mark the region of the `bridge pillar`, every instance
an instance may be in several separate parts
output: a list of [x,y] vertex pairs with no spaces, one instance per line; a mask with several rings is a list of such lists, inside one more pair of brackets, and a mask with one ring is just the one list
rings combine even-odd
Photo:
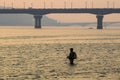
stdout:
[[34,15],[35,21],[35,28],[41,28],[41,23],[42,15]]
[[105,16],[101,15],[98,15],[96,16],[97,20],[97,29],[103,29],[103,17]]

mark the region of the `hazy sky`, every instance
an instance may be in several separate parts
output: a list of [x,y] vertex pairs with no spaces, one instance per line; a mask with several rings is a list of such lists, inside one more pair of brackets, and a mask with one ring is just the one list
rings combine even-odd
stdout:
[[[31,7],[32,4],[34,6],[32,7],[39,8],[43,8],[44,6],[44,2],[47,8],[51,8],[51,4],[53,8],[57,8],[57,7],[61,8],[65,8],[64,7],[66,3],[66,7],[69,8],[71,7],[71,3],[72,1],[72,6],[75,8],[79,7],[82,8],[86,7],[86,5],[86,3],[88,8],[91,8],[93,3],[93,7],[97,8],[98,8],[113,7],[113,4],[115,8],[116,7],[120,7],[119,3],[120,5],[120,0],[4,0],[0,0],[0,5],[3,6],[4,6],[4,1],[5,1],[5,5],[8,6],[12,6],[12,2],[14,7],[18,7],[23,8],[25,3],[26,8]],[[86,2],[87,1],[87,3]]]
[[[34,8],[44,8],[44,6],[47,8],[64,8],[66,5],[66,8],[71,8],[71,4],[72,6],[72,8],[85,8],[87,3],[87,8],[107,8],[107,7],[111,8],[116,7],[114,8],[119,8],[120,6],[120,0],[0,0],[0,6],[4,6],[5,5],[7,7],[12,7],[12,4],[14,8],[24,8],[25,5],[25,8],[28,8],[32,6]],[[86,21],[91,22],[96,21],[96,17],[95,15],[87,14],[49,14],[48,16],[52,18],[56,19],[60,21],[69,22],[84,22]],[[104,21],[120,21],[120,14],[111,14],[113,15],[109,15],[105,16]]]

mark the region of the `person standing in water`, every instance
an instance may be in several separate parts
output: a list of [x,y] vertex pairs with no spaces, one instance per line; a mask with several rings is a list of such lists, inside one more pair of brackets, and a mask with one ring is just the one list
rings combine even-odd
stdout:
[[69,56],[66,57],[69,59],[71,65],[75,64],[74,63],[74,59],[78,58],[77,57],[76,53],[73,51],[73,48],[70,48],[70,51]]

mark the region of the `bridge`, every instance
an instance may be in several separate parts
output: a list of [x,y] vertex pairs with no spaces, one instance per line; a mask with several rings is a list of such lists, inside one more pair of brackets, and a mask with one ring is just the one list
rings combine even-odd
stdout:
[[91,14],[96,15],[97,21],[97,29],[103,29],[103,19],[105,15],[115,13],[120,13],[120,8],[72,8],[58,9],[57,8],[55,9],[56,8],[50,9],[52,8],[37,9],[30,8],[26,9],[17,9],[13,8],[11,9],[0,9],[0,14],[30,14],[34,16],[35,22],[35,28],[41,28],[41,20],[43,15],[54,13],[60,13],[58,14],[63,13],[80,13],[78,14],[82,13],[80,14],[84,13],[88,13]]

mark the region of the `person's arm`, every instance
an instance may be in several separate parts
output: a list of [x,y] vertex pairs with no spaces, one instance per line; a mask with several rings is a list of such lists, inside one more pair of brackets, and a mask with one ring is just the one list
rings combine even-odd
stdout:
[[77,59],[77,55],[78,54],[74,53],[75,57],[75,59]]

